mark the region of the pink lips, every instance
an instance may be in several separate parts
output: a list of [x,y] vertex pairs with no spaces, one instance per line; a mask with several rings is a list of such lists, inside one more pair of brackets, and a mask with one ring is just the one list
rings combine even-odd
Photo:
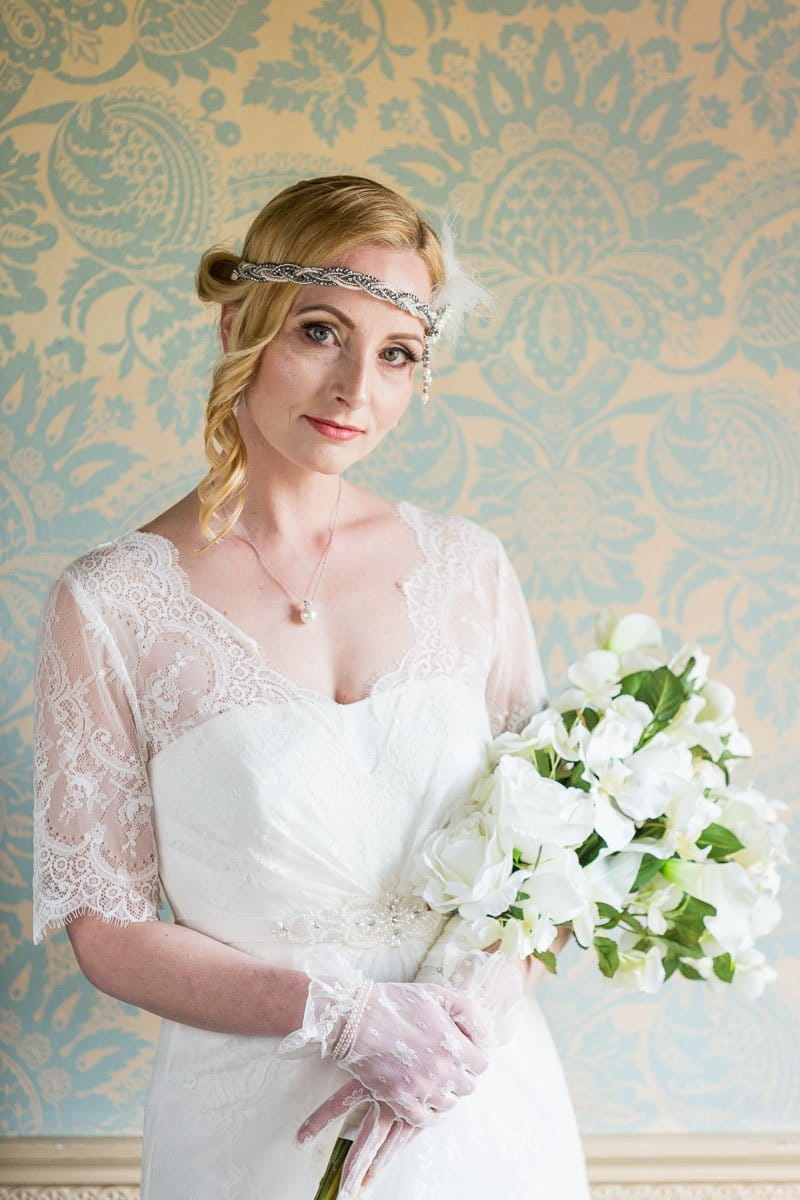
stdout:
[[306,419],[320,432],[334,440],[348,441],[360,435],[362,431],[357,429],[353,429],[343,428],[334,424],[312,418],[307,416]]

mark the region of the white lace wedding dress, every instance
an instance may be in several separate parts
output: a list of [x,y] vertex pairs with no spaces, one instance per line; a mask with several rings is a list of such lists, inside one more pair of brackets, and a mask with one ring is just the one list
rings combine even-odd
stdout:
[[[307,968],[335,949],[376,979],[411,980],[442,925],[408,890],[414,849],[432,828],[440,826],[483,769],[485,742],[504,728],[520,728],[545,696],[532,626],[517,577],[496,535],[464,517],[433,513],[401,500],[396,515],[414,535],[416,562],[401,584],[409,644],[363,698],[344,705],[298,684],[267,663],[255,642],[192,593],[173,544],[158,534],[130,532],[76,560],[54,583],[43,612],[37,654],[34,941],[78,913],[90,911],[116,922],[155,920],[164,894],[176,921],[274,964]],[[336,1065],[313,1056],[276,1060],[279,1038],[225,1035],[163,1020],[145,1111],[142,1200],[312,1200],[338,1130],[334,1127],[303,1149],[293,1139],[301,1120],[349,1078]],[[589,1200],[583,1158],[562,1069],[534,993],[524,1000],[513,1041],[496,1050],[474,1093],[404,1147],[364,1193],[373,1200],[478,1200],[511,1195],[533,1200]]]

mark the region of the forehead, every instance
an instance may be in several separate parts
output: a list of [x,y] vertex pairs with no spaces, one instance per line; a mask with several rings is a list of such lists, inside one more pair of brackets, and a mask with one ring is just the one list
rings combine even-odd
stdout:
[[[427,303],[431,302],[432,284],[428,268],[423,258],[417,252],[369,243],[354,247],[337,255],[329,265],[346,267],[353,271],[373,276],[400,291],[410,292]],[[386,301],[380,300],[363,291],[334,286],[309,284],[301,287],[292,307],[292,311],[316,303],[335,304],[340,307],[374,317],[381,311],[400,329],[405,328],[418,332],[422,323],[419,318]]]

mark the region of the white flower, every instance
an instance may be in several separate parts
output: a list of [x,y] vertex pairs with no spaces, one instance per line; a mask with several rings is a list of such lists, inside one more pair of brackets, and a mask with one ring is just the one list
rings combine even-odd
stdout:
[[658,992],[666,979],[660,950],[657,944],[646,951],[634,949],[634,945],[639,939],[637,934],[618,929],[607,932],[617,943],[619,955],[619,964],[617,970],[612,978],[612,982],[620,986],[651,994]]
[[648,928],[655,934],[662,935],[667,932],[667,922],[664,914],[677,907],[684,893],[678,885],[670,883],[658,873],[649,883],[636,894],[636,910],[643,910]]
[[594,824],[596,830],[610,851],[621,851],[631,843],[636,833],[636,826],[633,821],[619,810],[613,798],[615,793],[622,790],[625,781],[631,774],[630,770],[621,763],[612,763],[600,775],[590,776],[590,792],[595,808]]
[[720,805],[712,798],[707,796],[695,781],[689,782],[675,777],[675,785],[666,810],[667,825],[666,830],[660,841],[659,855],[663,851],[665,857],[676,853],[682,858],[692,860],[708,857],[711,847],[698,849],[697,840],[705,829],[719,818],[721,811]]
[[734,961],[734,971],[730,986],[748,999],[758,999],[763,993],[766,985],[775,981],[777,974],[774,968],[768,965],[764,953],[754,948],[739,952]]
[[429,838],[423,849],[415,882],[430,907],[439,912],[451,912],[456,907],[465,920],[470,921],[486,915],[497,915],[505,910],[515,897],[517,889],[511,854],[502,850],[497,839],[493,819],[485,814],[475,812]]
[[541,776],[530,762],[515,756],[504,756],[493,773],[493,787],[487,798],[487,810],[495,817],[498,842],[504,852],[519,851],[527,862],[532,864],[544,843],[573,847],[579,846],[592,831],[594,814],[590,794],[579,789],[565,787],[553,780]]
[[687,747],[673,744],[662,732],[658,734],[645,746],[631,755],[627,760],[631,773],[620,792],[615,797],[619,808],[639,825],[646,820],[660,816],[668,810],[675,789],[680,780],[692,781],[693,769],[691,754]]
[[617,693],[620,677],[620,664],[617,655],[605,650],[591,651],[583,660],[569,667],[567,674],[568,679],[573,686],[565,691],[558,697],[555,707],[561,712],[588,707],[603,712]]
[[704,653],[697,644],[691,646],[685,645],[676,653],[668,663],[670,670],[679,677],[685,669],[690,658],[694,659],[694,664],[687,677],[690,688],[694,691],[699,691],[708,681],[708,670],[710,662],[709,656]]
[[706,750],[713,760],[718,760],[727,746],[730,752],[747,758],[753,750],[749,742],[738,728],[734,714],[735,696],[731,689],[720,683],[709,680],[699,692],[688,697],[665,731],[675,741],[690,747],[699,746]]
[[786,807],[770,800],[753,786],[742,789],[725,789],[715,796],[721,804],[721,814],[720,823],[733,832],[744,847],[731,856],[752,874],[764,876],[764,886],[769,887],[766,879],[776,877],[776,863],[789,861],[785,850],[786,836],[786,827],[778,818],[779,809]]
[[695,779],[702,788],[715,792],[727,787],[724,773],[720,767],[703,757],[693,756],[693,766]]
[[577,761],[581,756],[581,734],[583,728],[578,722],[568,732],[560,711],[550,707],[535,713],[526,727],[518,733],[506,730],[490,743],[487,751],[490,768],[494,766],[504,754],[530,757],[530,750],[552,750],[554,754],[568,761]]
[[644,852],[631,847],[629,851],[623,851],[616,853],[603,852],[592,862],[583,868],[584,886],[586,894],[592,901],[609,903],[619,910],[627,898],[640,867]]
[[652,713],[648,706],[628,695],[624,695],[612,700],[603,716],[585,741],[585,763],[594,772],[600,770],[613,759],[626,759],[633,751],[645,729],[652,719]]
[[701,863],[680,862],[669,859],[662,869],[665,879],[681,887],[688,894],[714,906],[716,913],[705,918],[705,926],[725,952],[730,953],[734,958],[743,951],[752,947],[755,935],[754,916],[758,913],[756,902],[758,898],[756,889],[743,868],[736,862],[719,863],[708,861]]
[[588,922],[592,931],[596,922],[596,909],[587,900],[584,893],[582,871],[575,852],[556,845],[543,845],[540,851],[535,869],[529,872],[520,872],[519,889],[526,898],[516,902],[523,916],[510,918],[501,936],[502,947],[506,953],[520,955],[548,949],[556,935],[556,925],[575,919],[580,930]]
[[638,613],[631,613],[612,623],[606,618],[607,623],[604,629],[599,627],[598,631],[602,639],[600,643],[603,648],[620,655],[630,651],[649,650],[658,650],[663,644],[660,628],[655,620],[647,615]]

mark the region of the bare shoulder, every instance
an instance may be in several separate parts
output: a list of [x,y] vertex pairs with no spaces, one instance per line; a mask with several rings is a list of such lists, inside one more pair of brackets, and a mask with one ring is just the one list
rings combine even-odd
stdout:
[[199,502],[197,494],[194,489],[167,509],[139,527],[139,532],[157,534],[169,539],[181,550],[195,549],[200,541],[199,518]]

